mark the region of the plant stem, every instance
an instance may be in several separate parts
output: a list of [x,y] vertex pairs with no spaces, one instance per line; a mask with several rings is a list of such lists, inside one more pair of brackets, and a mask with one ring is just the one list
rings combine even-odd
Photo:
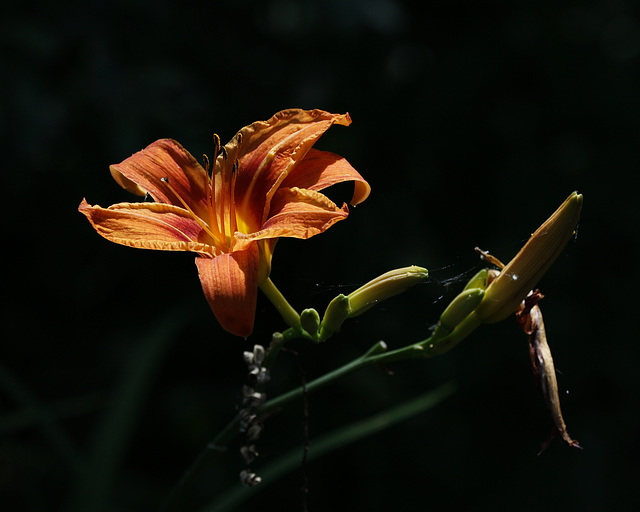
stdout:
[[[452,382],[443,385],[436,389],[367,418],[355,422],[328,433],[314,440],[309,452],[309,461],[356,441],[381,431],[398,423],[433,408],[455,391],[456,387]],[[259,470],[264,482],[260,486],[249,489],[238,484],[219,496],[199,512],[226,512],[237,509],[246,500],[282,476],[300,465],[300,456],[301,448],[297,447]]]
[[269,277],[259,287],[276,308],[286,323],[288,325],[297,330],[301,330],[300,323],[300,316],[296,310],[292,307],[271,280]]
[[[306,384],[306,392],[309,393],[322,387],[361,368],[374,364],[383,364],[411,359],[424,358],[429,358],[445,352],[455,345],[448,343],[449,335],[432,343],[430,338],[417,343],[387,352],[387,344],[381,341],[372,346],[365,354],[334,370]],[[176,500],[185,492],[186,488],[212,457],[217,452],[224,452],[228,444],[237,435],[240,419],[237,415],[207,446],[197,459],[187,471],[170,496],[162,509],[163,511],[176,510]],[[291,401],[303,395],[303,387],[299,387],[268,401],[259,409],[259,413],[265,413],[282,407]],[[285,339],[297,337],[295,328],[286,330],[283,334]]]

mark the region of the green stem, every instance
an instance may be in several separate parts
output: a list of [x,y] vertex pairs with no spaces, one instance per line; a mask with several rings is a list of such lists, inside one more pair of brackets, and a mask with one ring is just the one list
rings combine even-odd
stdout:
[[300,316],[296,310],[292,307],[271,280],[270,278],[267,278],[259,287],[276,308],[288,326],[300,331]]
[[[453,393],[456,388],[455,384],[449,383],[436,389],[370,417],[355,422],[335,430],[315,439],[310,447],[308,458],[309,462],[325,454],[336,450],[351,443],[381,431],[405,420],[431,409]],[[199,512],[227,512],[236,509],[249,498],[300,465],[300,456],[302,449],[298,447],[278,458],[260,470],[263,483],[259,486],[249,489],[238,484],[219,496]]]
[[[420,342],[387,352],[387,345],[382,341],[378,342],[363,355],[340,367],[310,382],[306,386],[307,393],[317,390],[338,379],[366,366],[420,358],[429,358],[442,353],[453,346],[447,343],[449,335],[432,343],[430,338]],[[176,501],[184,492],[193,479],[216,453],[225,451],[228,444],[237,434],[240,421],[237,415],[207,446],[180,481],[165,504],[164,511],[175,510]],[[291,401],[302,396],[305,388],[299,387],[266,402],[260,409],[259,413],[265,413],[282,407]],[[281,335],[285,338],[295,337],[295,329],[290,329]]]
[[297,388],[266,402],[259,411],[265,413],[282,407],[289,402],[303,395],[304,389],[308,393],[321,388],[335,380],[344,376],[372,363],[376,355],[383,353],[388,349],[384,342],[380,341],[370,349],[365,354],[334,370],[308,383],[305,388],[301,387]]

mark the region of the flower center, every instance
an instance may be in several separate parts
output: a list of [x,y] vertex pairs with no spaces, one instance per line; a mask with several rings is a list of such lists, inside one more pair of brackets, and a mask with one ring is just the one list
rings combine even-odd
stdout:
[[230,160],[225,147],[221,147],[219,137],[214,134],[214,141],[216,158],[210,175],[209,168],[209,160],[205,154],[204,161],[205,167],[204,177],[206,181],[204,187],[206,198],[207,220],[203,218],[194,212],[187,202],[169,182],[167,176],[160,179],[211,239],[212,244],[218,253],[227,253],[233,251],[234,235],[238,228],[238,222],[235,201],[235,188],[238,169],[238,159]]
[[[213,245],[219,252],[228,252],[228,248],[225,237],[222,236],[219,230],[215,217],[215,212],[213,212],[208,200],[208,209],[210,218],[208,223],[206,222],[193,211],[188,204],[170,183],[168,177],[163,177],[161,180],[189,213],[191,216],[209,236],[213,243]],[[207,182],[207,191],[211,190]],[[210,192],[207,193],[210,197]],[[214,216],[211,217],[212,212]]]

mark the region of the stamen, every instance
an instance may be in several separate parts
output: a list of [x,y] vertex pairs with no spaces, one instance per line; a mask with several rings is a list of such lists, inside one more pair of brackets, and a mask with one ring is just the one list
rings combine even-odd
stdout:
[[[209,220],[209,225],[213,231],[220,232],[219,228],[216,221],[216,216],[214,202],[214,185],[213,176],[215,168],[215,159],[214,161],[214,165],[211,169],[211,175],[210,172],[210,162],[208,156],[205,154],[203,158],[205,162],[205,188],[207,196],[207,209]],[[217,145],[215,151],[217,154]]]
[[[218,229],[224,235],[221,237],[226,243],[225,230],[225,222],[224,218],[225,204],[225,194],[223,178],[224,170],[226,163],[226,153],[222,147],[218,153],[218,157],[216,160],[216,167],[212,177],[212,192],[215,196],[216,201],[214,206],[215,210]],[[223,159],[219,159],[221,155]]]
[[186,202],[170,184],[168,177],[164,177],[159,181],[164,182],[167,187],[182,204],[186,210],[190,213],[193,218],[213,240],[214,244],[218,249],[223,250],[219,246],[220,234],[217,236],[213,233],[211,227],[206,224],[201,218],[196,215]]
[[208,176],[209,174],[210,162],[208,156],[205,154],[203,154],[203,159],[205,171]]
[[[213,134],[214,146],[214,162],[211,170],[211,174],[207,173],[209,181],[208,186],[208,198],[209,221],[211,226],[216,229],[218,233],[222,233],[222,226],[219,225],[219,216],[216,211],[216,169],[218,168],[217,157],[219,156],[221,144],[219,136],[215,133]],[[219,240],[223,239],[222,235],[220,235]]]
[[238,161],[236,160],[233,165],[231,179],[229,185],[229,191],[230,205],[228,210],[229,212],[229,238],[228,243],[231,244],[231,238],[237,230],[237,223],[235,205],[235,188],[238,171]]

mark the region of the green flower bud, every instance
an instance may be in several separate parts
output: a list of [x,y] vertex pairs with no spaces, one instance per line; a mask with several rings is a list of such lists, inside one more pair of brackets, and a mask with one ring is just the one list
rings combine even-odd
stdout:
[[513,313],[531,290],[536,286],[540,279],[560,254],[573,235],[579,218],[582,205],[582,196],[574,191],[555,212],[537,229],[519,252],[505,267],[498,276],[489,285],[482,301],[475,310],[475,314],[481,323],[491,323],[501,321]]
[[327,307],[320,326],[320,332],[318,337],[318,341],[324,341],[333,335],[333,333],[339,329],[344,321],[349,317],[349,298],[341,293],[331,301]]
[[378,303],[386,299],[404,292],[411,287],[425,280],[428,276],[428,270],[421,267],[415,266],[410,266],[393,270],[385,273],[354,291],[348,296],[349,302],[349,318],[357,316],[363,313]]
[[447,307],[441,315],[433,336],[431,341],[435,341],[449,334],[468,316],[473,312],[483,299],[485,293],[484,289],[478,288],[464,289]]
[[467,290],[476,288],[479,289],[484,290],[487,288],[489,277],[489,269],[485,269],[487,268],[481,270],[470,279],[463,290]]
[[310,335],[315,338],[319,328],[320,328],[320,319],[319,315],[315,309],[310,308],[302,311],[300,315],[300,323],[302,328]]
[[360,315],[378,303],[388,298],[406,291],[410,287],[423,281],[428,277],[428,271],[422,267],[411,266],[390,271],[378,277],[359,288],[347,296],[340,294],[331,301],[328,306],[320,326],[318,341],[324,341],[337,331],[345,320]]

